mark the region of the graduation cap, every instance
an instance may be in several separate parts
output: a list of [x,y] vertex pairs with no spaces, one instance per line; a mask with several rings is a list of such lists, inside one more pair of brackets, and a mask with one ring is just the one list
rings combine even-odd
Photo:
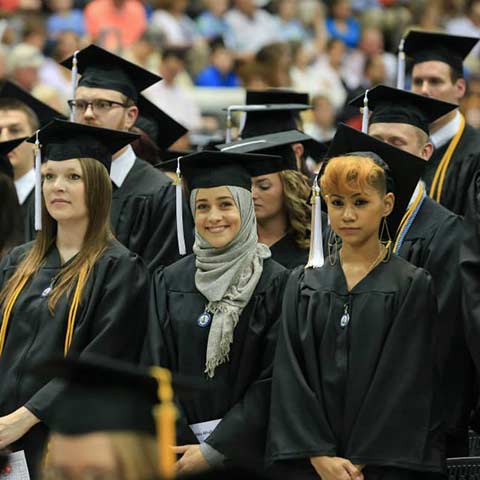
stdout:
[[56,119],[51,122],[26,140],[30,143],[35,144],[35,173],[36,177],[35,190],[35,230],[41,230],[41,166],[42,160],[41,147],[43,151],[43,160],[61,161],[78,158],[94,158],[104,165],[106,169],[110,171],[112,155],[123,147],[139,137],[139,135],[133,133],[97,127]]
[[37,137],[43,151],[43,156],[44,160],[60,161],[78,158],[94,158],[103,164],[109,172],[113,154],[139,137],[139,135],[129,132],[97,127],[71,122],[64,120],[54,120],[26,140],[30,143],[36,143]]
[[201,188],[210,188],[222,186],[237,186],[251,191],[251,178],[254,177],[284,170],[288,163],[282,157],[273,155],[264,155],[245,153],[236,153],[217,151],[200,151],[180,158],[181,175],[185,178],[188,186],[190,190]]
[[82,75],[77,85],[93,88],[99,88],[117,91],[137,102],[138,94],[145,89],[161,80],[162,78],[135,64],[98,46],[92,44],[61,62],[61,64],[72,71],[73,92],[75,90],[76,76],[77,72]]
[[2,173],[13,179],[14,177],[14,172],[12,164],[8,158],[7,154],[14,149],[24,141],[25,141],[27,137],[22,137],[24,138],[20,138],[8,141],[0,142],[0,173]]
[[164,478],[171,478],[174,470],[175,456],[171,448],[175,443],[175,430],[176,410],[173,403],[173,392],[193,392],[201,387],[202,383],[201,379],[171,374],[168,370],[158,367],[145,368],[95,354],[84,354],[78,358],[70,356],[51,360],[31,370],[37,377],[54,378],[63,385],[60,395],[55,400],[45,420],[51,431],[66,435],[78,435],[97,432],[132,431],[156,435],[159,446],[159,465]]
[[182,157],[195,153],[194,151],[186,150],[174,150],[168,149],[160,152],[160,156],[161,160],[160,162],[154,165],[154,167],[167,172],[175,173],[177,169],[177,158]]
[[429,136],[429,125],[442,116],[459,107],[453,104],[425,96],[416,94],[412,92],[383,85],[378,85],[353,99],[349,104],[358,108],[362,108],[368,107],[368,111],[374,112],[367,120],[369,124],[380,123],[400,123],[412,125],[422,130]]
[[0,85],[0,98],[10,98],[15,99],[23,103],[31,109],[36,115],[40,126],[43,126],[55,118],[61,118],[65,119],[65,116],[33,96],[25,90],[12,82],[7,80]]
[[223,152],[238,153],[258,153],[283,156],[285,162],[286,170],[297,170],[296,158],[291,146],[292,144],[310,140],[311,137],[297,130],[289,130],[289,131],[267,134],[240,140],[235,142],[218,145],[216,148]]
[[416,156],[387,144],[344,124],[340,124],[328,150],[326,157],[328,159],[342,155],[354,153],[358,155],[372,153],[381,159],[389,168],[389,172],[386,172],[387,180],[387,190],[392,190],[395,195],[395,204],[394,209],[387,219],[389,229],[395,235],[418,182],[426,167],[426,161]]
[[274,89],[265,91],[247,91],[246,98],[246,104],[243,109],[238,105],[235,110],[247,112],[244,125],[240,135],[245,138],[296,129],[297,125],[299,112],[312,108],[309,104],[309,96],[305,93],[294,92],[287,90]]
[[478,38],[454,35],[450,35],[445,33],[415,30],[410,30],[403,40],[403,51],[407,57],[411,59],[414,64],[430,61],[438,61],[446,63],[459,74],[463,77],[463,61],[480,39]]
[[166,149],[187,133],[189,130],[179,123],[157,106],[142,95],[139,95],[137,105],[139,109],[139,116],[136,122],[135,126],[143,130],[160,149]]

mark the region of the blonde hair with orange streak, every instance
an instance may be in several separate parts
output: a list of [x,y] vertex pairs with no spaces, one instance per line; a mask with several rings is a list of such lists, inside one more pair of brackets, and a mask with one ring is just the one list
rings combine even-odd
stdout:
[[369,189],[373,189],[377,191],[382,195],[386,195],[386,180],[385,171],[370,158],[363,156],[353,156],[345,155],[330,159],[320,180],[321,191],[324,198],[335,193],[344,193],[348,194]]

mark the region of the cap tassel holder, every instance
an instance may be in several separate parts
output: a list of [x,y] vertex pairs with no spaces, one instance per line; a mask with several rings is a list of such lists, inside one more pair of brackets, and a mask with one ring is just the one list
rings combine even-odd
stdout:
[[183,157],[177,157],[177,165],[175,185],[176,193],[176,213],[177,235],[177,240],[179,252],[180,255],[186,255],[186,248],[184,232],[183,217],[183,212],[182,185],[180,165],[180,159]]
[[[77,55],[80,51],[78,50],[74,52],[72,62],[72,75],[71,79],[72,95],[72,99],[75,99],[76,90],[77,86],[78,70],[78,64]],[[70,117],[70,121],[74,122],[75,120],[75,113],[76,107],[73,105],[71,108]]]
[[368,88],[365,92],[363,104],[362,117],[362,133],[368,134],[369,115],[368,100]]
[[405,59],[404,46],[405,40],[403,37],[400,42],[397,57],[397,79],[396,88],[404,90],[405,86],[405,63],[406,65]]
[[321,268],[324,264],[323,240],[322,229],[322,220],[320,188],[318,184],[318,174],[315,178],[312,190],[312,197],[311,201],[312,207],[311,234],[309,259],[305,268]]
[[41,215],[42,211],[41,198],[42,193],[41,191],[42,187],[41,182],[41,153],[39,140],[38,136],[39,130],[36,130],[36,137],[34,149],[35,161],[35,212],[34,224],[36,232],[42,230],[42,220]]
[[157,434],[158,462],[159,477],[166,480],[174,478],[176,457],[172,447],[176,445],[176,435],[175,426],[177,411],[173,401],[173,394],[171,372],[166,369],[158,367],[151,367],[150,371],[152,375],[158,383],[158,395],[159,403],[153,408],[153,414],[155,419]]

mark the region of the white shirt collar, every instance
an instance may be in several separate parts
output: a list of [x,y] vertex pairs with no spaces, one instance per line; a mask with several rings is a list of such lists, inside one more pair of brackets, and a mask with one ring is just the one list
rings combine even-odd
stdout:
[[124,181],[134,164],[136,159],[135,153],[130,145],[128,145],[126,151],[118,157],[112,161],[110,173],[110,178],[119,189],[121,187]]
[[457,108],[455,117],[449,122],[437,131],[431,135],[430,139],[435,149],[439,148],[446,144],[457,132],[460,127],[461,119],[460,113]]
[[15,187],[17,192],[17,196],[20,204],[22,205],[25,201],[28,196],[35,186],[35,171],[32,167],[32,169],[24,175],[18,179],[14,181]]
[[423,181],[421,180],[419,180],[413,193],[410,199],[408,206],[409,209],[413,203],[418,195],[419,195],[420,189],[422,184],[425,185]]

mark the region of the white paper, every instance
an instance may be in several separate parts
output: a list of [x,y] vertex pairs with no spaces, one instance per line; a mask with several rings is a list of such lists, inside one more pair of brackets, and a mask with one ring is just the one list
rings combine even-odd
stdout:
[[215,420],[207,421],[189,425],[196,437],[199,442],[203,443],[215,429],[218,425],[222,419],[217,419]]
[[22,450],[10,454],[8,458],[8,464],[11,469],[10,473],[0,475],[2,480],[30,480],[30,477],[26,460],[25,454],[26,453]]

